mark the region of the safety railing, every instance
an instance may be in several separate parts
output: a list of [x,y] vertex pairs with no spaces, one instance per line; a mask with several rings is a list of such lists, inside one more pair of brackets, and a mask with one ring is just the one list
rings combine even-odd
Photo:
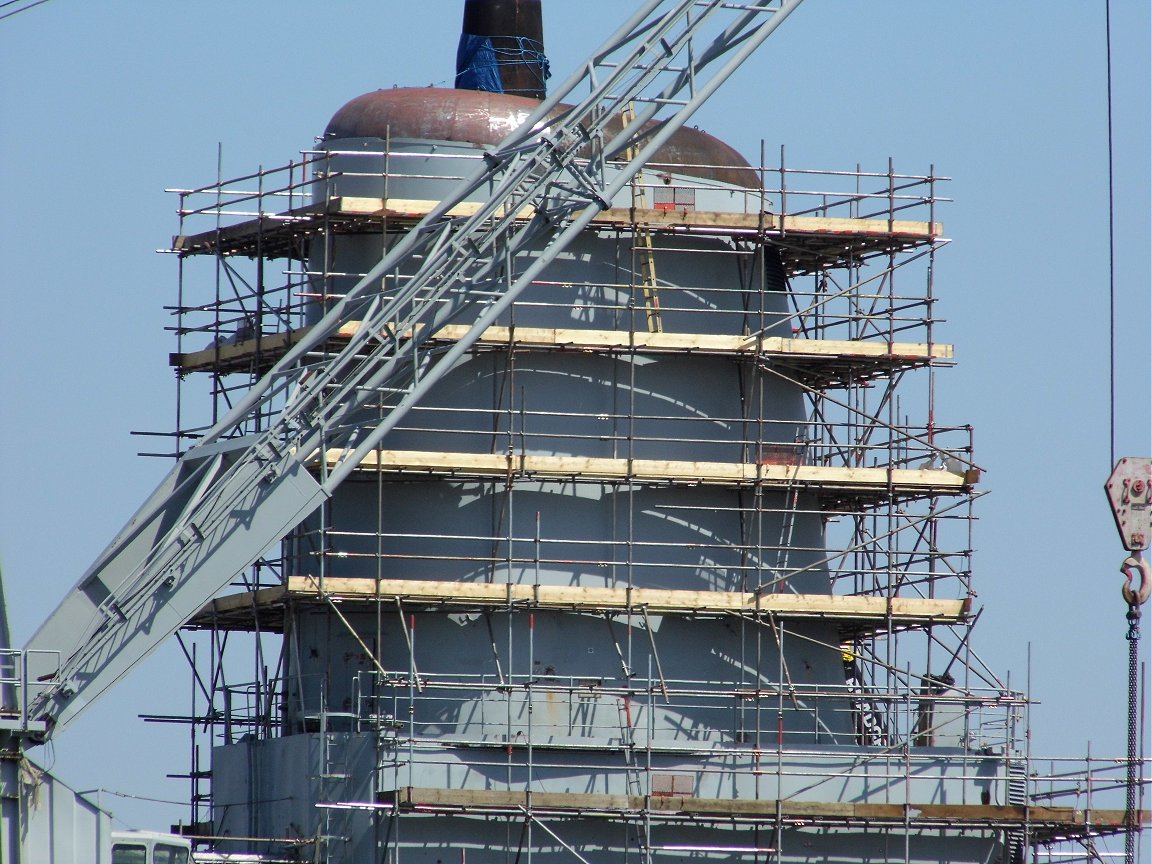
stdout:
[[28,708],[37,697],[51,687],[53,682],[46,677],[30,672],[57,669],[60,664],[60,651],[0,649],[0,729],[20,734],[35,734],[45,732],[47,728],[42,720],[29,715]]
[[[782,152],[778,163],[746,167],[690,162],[649,162],[636,184],[652,209],[690,211],[705,193],[722,193],[731,203],[731,212],[855,219],[890,219],[934,221],[936,207],[951,200],[940,195],[939,188],[950,179],[939,175],[897,172],[890,161],[886,171],[838,171],[787,166]],[[409,181],[460,182],[484,156],[480,150],[463,146],[454,150],[398,147],[376,150],[304,150],[299,160],[199,187],[166,190],[179,196],[181,218],[208,218],[224,228],[258,216],[288,223],[301,217],[292,211],[313,202],[318,190],[330,197],[361,193],[364,189]],[[742,186],[714,178],[739,176]],[[627,206],[634,200],[629,192]]]
[[[216,716],[222,743],[230,743],[264,725],[268,729],[260,736],[306,732],[377,732],[390,738],[458,746],[534,741],[562,748],[611,750],[640,745],[680,753],[750,753],[767,748],[854,744],[864,748],[861,753],[902,755],[905,748],[945,748],[982,758],[1020,752],[1019,713],[1025,702],[1021,693],[980,686],[918,687],[919,678],[890,691],[853,685],[809,685],[793,682],[725,682],[659,677],[582,677],[551,674],[414,673],[409,669],[355,672],[337,693],[319,672],[219,687]],[[690,732],[668,721],[674,714],[692,717]],[[863,732],[862,713],[871,713],[871,733]],[[502,707],[485,715],[479,703],[497,703]],[[268,705],[281,715],[268,724]],[[537,707],[534,721],[527,709],[534,702]]]

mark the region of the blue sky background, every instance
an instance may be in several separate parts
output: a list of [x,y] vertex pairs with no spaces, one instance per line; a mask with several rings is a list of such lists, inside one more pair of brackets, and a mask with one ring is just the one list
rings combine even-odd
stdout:
[[[1127,643],[1118,564],[1124,558],[1101,487],[1109,472],[1107,168],[1103,3],[1057,0],[987,3],[922,0],[809,0],[694,121],[756,160],[762,138],[772,154],[785,143],[790,164],[817,168],[885,170],[891,155],[898,170],[954,177],[941,218],[953,243],[940,254],[936,285],[944,341],[955,343],[959,365],[939,377],[940,422],[974,424],[977,461],[986,468],[976,536],[976,588],[986,608],[974,641],[983,658],[1023,688],[1030,644],[1034,753],[1123,755]],[[361,92],[397,84],[450,86],[461,4],[457,2],[196,2],[56,0],[0,23],[0,291],[0,465],[0,551],[14,641],[21,646],[165,473],[167,464],[134,456],[152,445],[128,432],[172,428],[175,394],[163,305],[175,302],[176,260],[156,253],[177,229],[176,198],[162,189],[211,183],[221,142],[225,177],[286,162],[312,143],[338,107]],[[1143,0],[1115,0],[1113,14],[1117,205],[1118,455],[1147,455],[1150,442],[1149,7]],[[186,784],[163,776],[188,770],[188,730],[142,724],[137,714],[186,711],[190,684],[177,648],[167,645],[39,756],[71,785],[180,801]],[[622,19],[621,2],[545,0],[547,50],[557,75],[566,75]],[[122,823],[159,828],[187,814],[184,807],[105,797]]]

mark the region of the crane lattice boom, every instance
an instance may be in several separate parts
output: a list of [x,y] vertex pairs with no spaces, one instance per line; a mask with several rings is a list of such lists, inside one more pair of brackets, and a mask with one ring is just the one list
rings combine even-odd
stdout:
[[[802,1],[730,3],[719,0],[649,0],[503,143],[485,154],[475,172],[403,238],[179,463],[29,642],[28,651],[60,651],[60,667],[40,672],[51,680],[28,714],[46,721],[47,734],[62,727],[189,619],[204,603],[327,499],[338,485],[590,221]],[[317,349],[347,321],[363,322],[340,354],[318,358]],[[429,336],[448,324],[470,324],[467,334],[448,348],[426,344]],[[486,200],[472,216],[449,218],[452,207],[480,196]],[[243,435],[253,417],[277,416],[265,432]],[[363,412],[369,403],[378,422],[366,427]],[[341,454],[333,465],[315,457],[324,452]]]

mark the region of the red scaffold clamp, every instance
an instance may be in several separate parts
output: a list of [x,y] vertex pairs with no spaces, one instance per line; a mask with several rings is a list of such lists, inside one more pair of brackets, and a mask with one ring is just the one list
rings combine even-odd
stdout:
[[[1137,554],[1127,557],[1121,565],[1120,570],[1126,576],[1122,591],[1124,599],[1130,607],[1137,607],[1147,603],[1152,593],[1152,572],[1150,572],[1149,563]],[[1133,583],[1135,576],[1134,571],[1139,572],[1139,586],[1134,588]]]

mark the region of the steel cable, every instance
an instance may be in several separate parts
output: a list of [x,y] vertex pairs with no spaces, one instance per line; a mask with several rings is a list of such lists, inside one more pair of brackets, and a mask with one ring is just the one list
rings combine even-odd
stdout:
[[[10,11],[0,14],[0,20],[11,17],[25,11],[48,2],[48,0],[33,0],[24,5]],[[7,2],[0,3],[0,9],[3,9],[21,0],[7,0]]]

